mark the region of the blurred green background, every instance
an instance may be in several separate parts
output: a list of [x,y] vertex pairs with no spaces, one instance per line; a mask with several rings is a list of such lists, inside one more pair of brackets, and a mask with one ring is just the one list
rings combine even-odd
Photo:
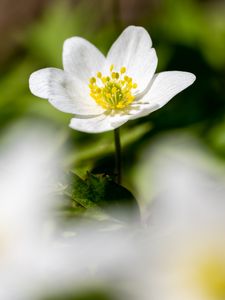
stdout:
[[64,39],[77,35],[81,36],[91,41],[105,53],[115,39],[126,26],[131,24],[143,26],[149,31],[160,62],[156,71],[175,70],[190,71],[196,75],[197,79],[193,85],[177,96],[167,105],[158,111],[144,118],[129,122],[122,127],[123,156],[125,171],[125,185],[132,187],[132,181],[129,176],[131,169],[135,164],[144,146],[156,136],[166,131],[176,130],[190,132],[203,142],[213,154],[225,160],[225,2],[217,0],[206,1],[200,0],[82,0],[65,1],[33,0],[0,0],[0,32],[2,42],[0,48],[0,134],[17,121],[27,124],[34,124],[40,122],[53,130],[56,141],[56,149],[67,147],[67,154],[63,163],[64,168],[74,169],[81,175],[90,169],[95,173],[113,173],[113,132],[98,135],[87,134],[74,131],[67,126],[71,116],[56,110],[46,101],[33,96],[30,92],[28,86],[29,75],[35,70],[46,67],[57,67],[62,68],[62,47]]

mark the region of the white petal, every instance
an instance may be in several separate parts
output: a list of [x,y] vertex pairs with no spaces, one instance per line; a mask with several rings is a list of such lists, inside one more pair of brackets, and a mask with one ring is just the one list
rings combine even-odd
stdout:
[[196,78],[194,74],[188,72],[176,71],[169,71],[167,72],[162,72],[154,75],[151,85],[147,93],[143,97],[139,102],[146,103],[142,107],[142,111],[133,116],[132,119],[140,117],[145,116],[167,104],[167,102],[177,94],[189,86],[194,82]]
[[137,108],[139,109],[133,110],[135,109],[130,110],[130,115],[129,119],[132,120],[149,115],[151,113],[160,108],[158,104],[153,104],[150,106],[149,104],[148,106],[144,105],[141,105]]
[[84,132],[91,133],[99,133],[114,130],[114,129],[119,127],[128,121],[129,117],[126,115],[117,115],[113,116],[105,113],[98,116],[96,116],[92,118],[88,118],[74,117],[71,121],[69,126],[73,129]]
[[51,94],[51,88],[58,85],[62,85],[65,79],[64,78],[64,73],[62,70],[54,68],[45,68],[47,69],[42,69],[32,73],[29,79],[29,86],[31,91],[34,95],[39,97],[41,98],[48,99],[50,94]]
[[79,79],[74,79],[69,76],[63,71],[58,69],[52,68],[47,68],[35,72],[30,76],[29,83],[31,92],[35,95],[42,98],[48,99],[51,104],[58,109],[64,112],[76,114],[95,115],[103,112],[103,110],[89,95],[88,86],[84,85]]
[[76,78],[78,78],[82,81],[84,81],[88,86],[90,77],[94,76],[97,72],[102,70],[104,64],[105,64],[106,60],[103,54],[92,44],[86,40],[82,38],[78,37],[73,37],[68,39],[64,42],[63,51],[63,62],[64,70],[69,73]]
[[152,77],[155,72],[157,64],[157,58],[155,50],[152,48],[152,42],[150,37],[148,33],[144,28],[140,27],[132,26],[128,26],[122,33],[112,46],[107,56],[108,63],[114,65],[115,69],[119,70],[123,66],[127,68],[127,75],[133,78],[134,82],[138,83],[138,92],[143,92],[149,83]]

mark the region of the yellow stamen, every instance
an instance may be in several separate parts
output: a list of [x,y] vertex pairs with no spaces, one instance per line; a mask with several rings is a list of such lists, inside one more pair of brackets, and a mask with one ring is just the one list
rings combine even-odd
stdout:
[[111,76],[112,76],[113,79],[117,78],[116,77],[116,73],[114,71]]
[[133,90],[137,88],[137,84],[133,83],[133,79],[125,74],[127,69],[123,66],[120,70],[120,73],[116,72],[113,72],[114,68],[114,65],[110,65],[110,76],[102,76],[102,72],[98,72],[95,77],[90,78],[89,82],[90,82],[89,86],[90,90],[90,95],[96,102],[98,104],[107,110],[120,110],[125,108],[129,106],[133,102],[135,97],[133,94]]
[[126,73],[126,68],[124,67],[123,66],[120,70],[121,75],[122,74]]
[[90,83],[92,84],[96,83],[96,79],[97,78],[93,77],[91,78],[90,79]]

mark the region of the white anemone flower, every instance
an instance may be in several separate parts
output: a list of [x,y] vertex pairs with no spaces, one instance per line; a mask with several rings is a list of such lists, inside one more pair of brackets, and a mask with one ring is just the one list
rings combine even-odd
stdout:
[[106,57],[93,45],[86,40],[80,37],[73,37],[66,40],[63,49],[63,70],[55,68],[47,68],[34,72],[30,77],[29,83],[31,92],[35,95],[48,100],[56,108],[66,113],[75,114],[70,123],[70,127],[76,130],[92,133],[98,133],[112,130],[121,126],[129,120],[145,116],[162,107],[173,97],[193,83],[196,76],[188,72],[175,71],[163,72],[155,74],[157,63],[157,56],[150,37],[147,31],[143,27],[130,26],[125,29],[117,40],[113,44]]

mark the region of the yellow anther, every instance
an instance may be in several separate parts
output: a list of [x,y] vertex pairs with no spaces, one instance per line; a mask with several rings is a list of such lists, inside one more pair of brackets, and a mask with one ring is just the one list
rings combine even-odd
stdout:
[[102,73],[100,72],[98,72],[97,75],[98,78],[101,78],[102,77]]
[[92,84],[96,83],[96,79],[97,78],[93,77],[91,78],[90,79],[90,83]]
[[112,76],[113,79],[116,79],[116,73],[114,71],[111,76]]
[[131,90],[133,87],[133,83],[131,82],[129,82],[128,85]]
[[126,67],[122,67],[120,70],[121,75],[122,74],[126,73]]
[[132,78],[126,75],[126,68],[124,67],[120,68],[120,73],[114,71],[114,65],[110,65],[110,74],[107,76],[103,76],[101,72],[97,72],[96,77],[92,77],[89,81],[90,95],[98,105],[107,110],[111,110],[122,109],[129,106],[133,101],[134,97],[131,90],[137,88],[137,84],[133,82]]

